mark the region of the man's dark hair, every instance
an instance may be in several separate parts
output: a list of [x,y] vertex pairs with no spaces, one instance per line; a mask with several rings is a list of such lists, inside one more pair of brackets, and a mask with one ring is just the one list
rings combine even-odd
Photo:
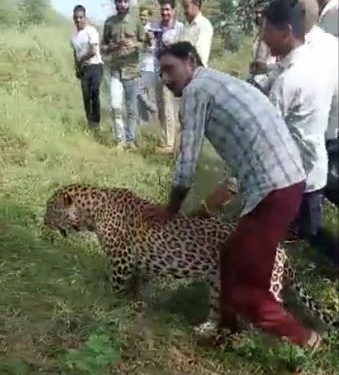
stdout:
[[178,43],[171,44],[163,48],[159,51],[157,55],[158,59],[167,54],[169,54],[179,59],[183,60],[188,59],[191,55],[194,59],[197,65],[199,66],[203,66],[203,64],[201,58],[196,49],[190,42],[176,42]]
[[305,11],[302,7],[297,0],[272,0],[263,11],[263,16],[275,27],[280,30],[284,30],[289,26],[291,26],[293,34],[297,39],[303,39],[305,34],[304,29],[305,15]]
[[172,9],[175,9],[176,7],[176,0],[159,0],[158,2],[160,6],[169,5],[170,5]]
[[83,12],[85,16],[86,14],[86,8],[82,5],[76,5],[73,10],[73,14],[74,14],[78,12]]

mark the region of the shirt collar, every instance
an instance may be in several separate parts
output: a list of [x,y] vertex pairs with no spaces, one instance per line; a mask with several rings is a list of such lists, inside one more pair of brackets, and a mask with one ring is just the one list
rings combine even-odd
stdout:
[[184,89],[183,91],[183,95],[184,94],[186,90],[190,87],[192,82],[198,77],[204,68],[204,67],[199,66],[194,72],[191,80]]
[[192,80],[193,79],[195,79],[201,72],[203,68],[204,67],[200,66],[198,67],[197,67],[193,74]]
[[288,68],[297,60],[303,55],[304,55],[307,50],[307,46],[304,44],[294,49],[286,56],[280,60],[280,65],[283,69],[287,69]]
[[321,17],[328,11],[333,8],[336,8],[337,6],[338,0],[330,0],[324,7],[321,12],[320,14],[320,18]]
[[126,15],[122,17],[121,15],[118,15],[118,19],[119,17],[123,23],[124,23],[128,22],[131,16],[130,10]]
[[191,25],[195,25],[199,23],[200,20],[201,22],[202,17],[203,17],[201,12],[199,12],[197,16],[195,18],[190,24]]
[[175,19],[173,19],[170,25],[171,26],[167,26],[163,25],[162,21],[159,22],[160,27],[163,29],[167,30],[171,29],[175,29],[177,27],[178,21]]

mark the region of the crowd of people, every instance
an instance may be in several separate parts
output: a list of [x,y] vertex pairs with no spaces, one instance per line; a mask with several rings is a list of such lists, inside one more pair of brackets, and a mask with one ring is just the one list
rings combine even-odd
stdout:
[[[192,183],[204,138],[208,139],[220,156],[231,169],[233,179],[226,178],[191,216],[209,217],[237,191],[242,195],[244,204],[235,232],[220,250],[221,314],[220,326],[237,330],[237,316],[243,316],[262,329],[298,345],[315,348],[321,343],[321,335],[305,327],[275,299],[269,290],[273,264],[279,243],[287,239],[304,239],[339,266],[339,253],[337,237],[322,227],[323,191],[328,182],[328,142],[338,141],[338,0],[273,0],[264,6],[258,0],[257,19],[259,33],[254,42],[253,60],[250,64],[248,82],[218,71],[207,68],[213,34],[211,23],[201,14],[201,0],[181,0],[186,20],[183,24],[175,17],[175,4],[173,0],[160,0],[160,21],[151,20],[152,14],[148,8],[132,9],[128,0],[115,0],[117,14],[106,20],[101,42],[96,30],[87,24],[85,8],[77,6],[74,11],[75,31],[71,41],[75,52],[76,75],[80,76],[89,126],[99,127],[100,118],[99,89],[104,67],[108,72],[111,97],[112,119],[117,147],[135,147],[135,130],[137,125],[138,103],[142,118],[147,122],[147,114],[158,112],[163,132],[158,152],[173,153],[180,121],[180,135],[173,185],[167,205],[150,205],[145,211],[145,218],[164,225],[179,212]],[[123,122],[123,105],[127,113],[127,123]]]
[[[175,98],[160,78],[159,63],[157,55],[162,47],[180,41],[190,41],[197,49],[206,67],[208,63],[213,35],[213,28],[209,20],[202,15],[201,8],[202,4],[201,0],[183,0],[182,4],[186,21],[182,22],[178,20],[176,13],[176,0],[159,0],[159,17],[153,17],[152,8],[132,6],[130,0],[114,0],[116,13],[105,21],[101,41],[98,31],[87,22],[86,9],[80,5],[74,8],[73,18],[76,27],[72,36],[71,42],[75,55],[75,65],[77,69],[77,75],[81,80],[82,90],[87,118],[89,127],[96,130],[100,127],[100,84],[104,76],[109,87],[112,118],[112,130],[117,149],[136,148],[135,138],[138,121],[142,125],[150,122],[153,114],[157,114],[161,128],[161,135],[157,152],[168,154],[174,153],[179,126],[179,100]],[[82,66],[82,77],[79,76],[79,66]],[[126,123],[123,119],[126,112]]]

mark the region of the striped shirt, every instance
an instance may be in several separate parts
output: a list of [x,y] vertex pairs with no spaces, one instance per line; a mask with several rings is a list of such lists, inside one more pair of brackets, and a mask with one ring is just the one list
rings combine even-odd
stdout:
[[243,215],[253,210],[260,201],[272,191],[293,185],[305,179],[305,174],[298,149],[285,123],[266,96],[249,84],[231,76],[205,68],[198,68],[195,72],[192,80],[184,90],[181,104],[180,117],[182,129],[179,155],[177,161],[173,184],[181,186],[190,187],[205,136],[211,143],[219,155],[227,163],[238,182],[240,191],[244,197]]

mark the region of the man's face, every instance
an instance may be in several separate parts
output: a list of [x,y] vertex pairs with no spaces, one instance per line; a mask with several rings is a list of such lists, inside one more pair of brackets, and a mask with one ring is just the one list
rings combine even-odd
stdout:
[[267,45],[269,48],[272,56],[278,57],[279,56],[284,56],[286,52],[289,48],[291,40],[291,32],[288,28],[281,30],[274,26],[268,21],[264,18],[263,20],[262,33],[261,32],[262,39]]
[[76,11],[73,15],[73,20],[75,25],[78,30],[81,30],[85,28],[86,24],[86,17],[84,12],[82,11]]
[[167,23],[173,20],[175,12],[175,11],[171,6],[170,4],[163,4],[160,9],[161,17],[162,21]]
[[198,14],[200,10],[198,6],[191,1],[193,0],[183,0],[182,3],[183,8],[185,17],[188,22],[192,22],[196,17]]
[[146,25],[149,20],[150,19],[148,10],[142,10],[140,13],[140,20],[142,24],[142,25]]
[[128,13],[130,6],[130,0],[115,0],[115,4],[117,13],[120,15],[124,15]]
[[193,65],[190,59],[184,59],[186,60],[179,59],[169,54],[164,54],[160,59],[160,67],[162,79],[164,83],[173,93],[175,97],[181,97],[183,90],[186,86],[191,80],[193,75]]

